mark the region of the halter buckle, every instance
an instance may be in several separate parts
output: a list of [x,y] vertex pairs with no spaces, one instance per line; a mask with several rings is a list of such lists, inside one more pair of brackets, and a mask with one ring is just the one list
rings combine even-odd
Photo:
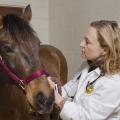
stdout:
[[24,90],[25,90],[25,85],[23,81],[24,80],[20,80],[19,82],[19,86]]

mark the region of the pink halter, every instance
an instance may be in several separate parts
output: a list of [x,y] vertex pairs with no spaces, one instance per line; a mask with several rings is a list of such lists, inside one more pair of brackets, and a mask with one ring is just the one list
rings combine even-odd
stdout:
[[17,82],[22,89],[23,91],[25,88],[25,84],[27,84],[34,79],[39,77],[43,75],[49,76],[49,75],[44,69],[40,69],[36,71],[31,74],[24,80],[21,79],[17,76],[10,70],[5,62],[2,58],[2,56],[0,56],[0,63],[4,69],[15,82]]

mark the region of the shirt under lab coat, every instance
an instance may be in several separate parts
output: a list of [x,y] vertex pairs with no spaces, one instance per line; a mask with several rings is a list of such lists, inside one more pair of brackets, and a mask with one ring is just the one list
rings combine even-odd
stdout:
[[[64,86],[62,88],[62,96],[67,99],[67,100],[64,105],[62,110],[61,111],[60,115],[62,119],[63,120],[120,120],[120,74],[108,75],[103,76],[99,77],[101,73],[100,69],[98,68],[88,73],[89,66],[87,66],[80,72],[77,73],[75,77]],[[94,85],[94,89],[92,93],[88,94],[85,92],[88,81],[93,82],[96,78],[98,78]],[[69,98],[74,95],[74,99],[71,101]]]

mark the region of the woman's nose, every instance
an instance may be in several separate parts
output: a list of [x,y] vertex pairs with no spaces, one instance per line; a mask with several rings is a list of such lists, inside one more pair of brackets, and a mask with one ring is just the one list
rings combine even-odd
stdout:
[[85,41],[83,39],[80,43],[80,47],[85,47]]

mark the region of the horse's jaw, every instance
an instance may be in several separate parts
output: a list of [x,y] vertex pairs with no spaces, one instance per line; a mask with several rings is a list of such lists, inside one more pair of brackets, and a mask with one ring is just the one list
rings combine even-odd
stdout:
[[27,99],[30,104],[31,108],[33,111],[37,111],[37,113],[41,114],[45,114],[49,113],[53,110],[53,106],[55,101],[54,91],[50,86],[48,83],[47,78],[48,77],[43,76],[39,78],[34,80],[29,83],[28,84],[25,89]]

